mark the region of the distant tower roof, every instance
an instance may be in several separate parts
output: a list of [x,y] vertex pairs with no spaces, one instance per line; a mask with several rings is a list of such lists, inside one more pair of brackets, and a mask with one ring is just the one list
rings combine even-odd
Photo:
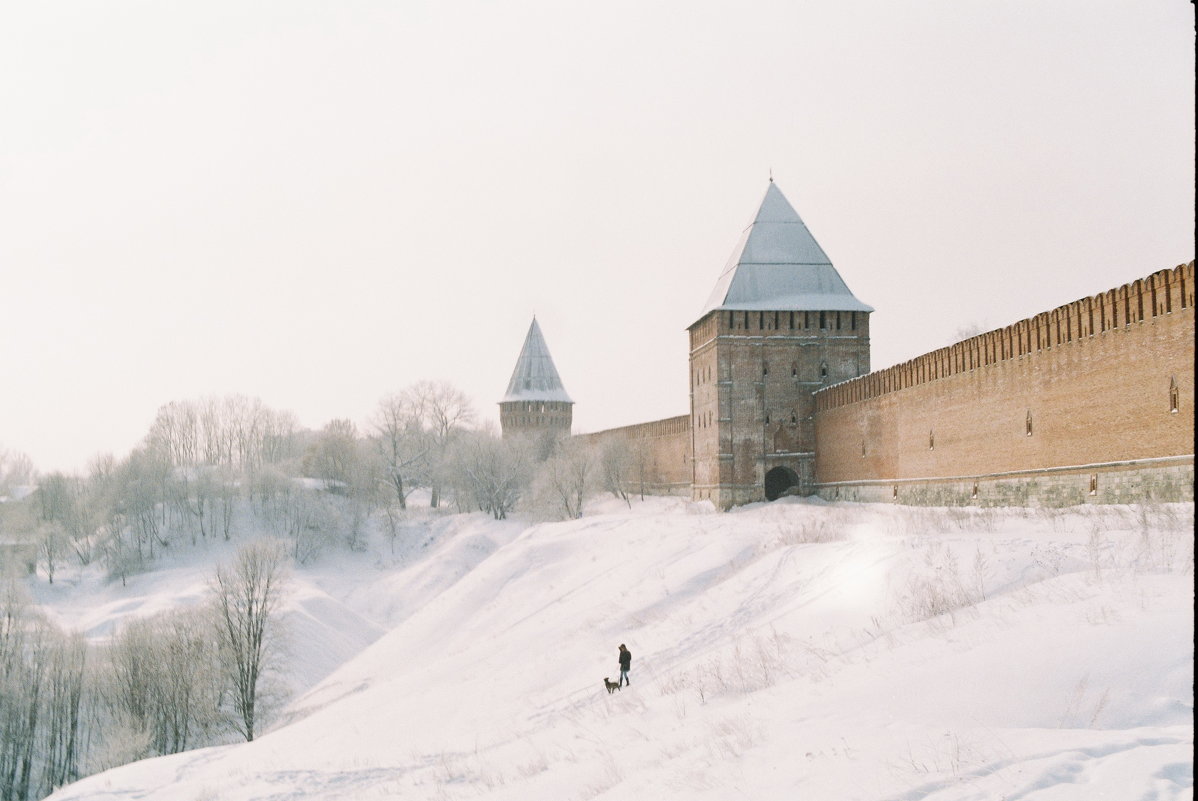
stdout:
[[552,401],[574,403],[566,392],[550,355],[537,321],[534,316],[519,356],[505,395],[501,402],[522,401]]
[[811,310],[872,312],[873,308],[858,300],[851,292],[797,213],[771,179],[755,219],[745,230],[705,306],[701,317],[714,310]]

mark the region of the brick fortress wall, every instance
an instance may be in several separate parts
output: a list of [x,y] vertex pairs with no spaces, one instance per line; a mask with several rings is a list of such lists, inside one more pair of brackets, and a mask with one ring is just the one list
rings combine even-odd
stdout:
[[1045,503],[1114,502],[1144,498],[1192,499],[1194,438],[1194,264],[1190,262],[896,365],[816,392],[816,490],[825,498],[916,503]]
[[614,443],[627,450],[630,460],[632,488],[645,494],[689,495],[691,491],[692,442],[688,414],[676,417],[638,424],[577,436],[585,443],[603,447]]

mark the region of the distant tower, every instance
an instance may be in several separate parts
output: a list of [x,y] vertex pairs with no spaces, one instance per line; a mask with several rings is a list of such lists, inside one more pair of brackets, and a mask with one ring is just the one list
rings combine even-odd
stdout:
[[566,392],[550,355],[539,326],[534,316],[506,392],[500,404],[500,420],[504,438],[522,435],[539,438],[547,442],[560,437],[569,436],[572,424],[572,400]]
[[873,309],[855,298],[801,219],[771,179],[758,213],[743,234],[698,320],[689,327],[693,464],[692,493],[695,499],[710,499],[720,508],[776,497],[789,490],[808,495],[814,482],[813,391],[869,372],[868,316]]

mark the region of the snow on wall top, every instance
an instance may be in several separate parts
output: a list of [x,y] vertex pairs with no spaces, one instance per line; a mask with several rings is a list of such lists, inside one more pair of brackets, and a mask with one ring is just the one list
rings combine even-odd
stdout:
[[771,180],[756,216],[744,232],[705,306],[700,317],[714,310],[781,310],[874,311],[853,295],[795,210]]
[[550,355],[537,321],[534,317],[519,356],[505,395],[501,402],[524,401],[552,401],[570,403],[574,403],[566,392]]

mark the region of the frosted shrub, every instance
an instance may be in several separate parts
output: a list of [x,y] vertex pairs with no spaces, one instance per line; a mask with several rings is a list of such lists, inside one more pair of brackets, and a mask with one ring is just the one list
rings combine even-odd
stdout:
[[956,556],[949,547],[934,542],[925,546],[923,570],[912,570],[906,583],[897,594],[896,602],[901,614],[913,623],[948,615],[955,624],[955,611],[975,605],[984,598],[984,572],[987,564],[979,551],[974,561],[974,574],[969,581],[962,580]]
[[661,695],[675,695],[693,690],[702,704],[713,698],[733,694],[749,694],[775,685],[780,678],[790,674],[783,637],[775,631],[771,638],[755,637],[750,644],[737,639],[730,653],[717,655],[689,670],[674,674],[658,684]]
[[777,544],[784,546],[814,543],[821,543],[844,540],[846,536],[844,530],[833,525],[830,521],[823,519],[805,520],[793,525],[785,526],[779,526],[778,531]]
[[1143,504],[1136,511],[1136,521],[1139,534],[1133,562],[1135,569],[1152,572],[1192,572],[1194,563],[1193,510],[1191,505],[1184,514],[1176,504]]

